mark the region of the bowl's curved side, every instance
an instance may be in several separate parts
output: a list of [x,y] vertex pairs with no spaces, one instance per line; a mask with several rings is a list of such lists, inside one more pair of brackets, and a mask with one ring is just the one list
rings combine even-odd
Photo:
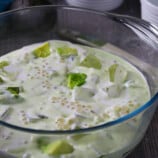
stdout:
[[[158,59],[157,52],[158,48],[157,39],[157,28],[141,20],[129,17],[83,9],[81,8],[62,6],[39,6],[37,7],[32,7],[19,10],[16,10],[0,14],[0,35],[1,39],[0,44],[0,51],[2,55],[10,51],[26,45],[52,39],[64,39],[59,35],[59,31],[66,30],[74,31],[84,35],[90,39],[99,39],[105,44],[107,42],[120,48],[125,50],[124,54],[120,53],[119,56],[123,57],[142,71],[146,76],[151,88],[151,100],[146,103],[131,113],[113,121],[104,124],[89,128],[64,131],[37,130],[33,129],[25,128],[11,124],[6,121],[0,120],[1,128],[14,133],[21,138],[25,136],[29,140],[32,136],[35,140],[43,135],[53,141],[56,140],[65,139],[74,145],[77,150],[76,152],[82,157],[85,158],[89,157],[93,158],[91,155],[102,158],[108,156],[120,158],[126,156],[141,140],[150,122],[158,103],[157,83],[158,76],[157,69],[158,65],[157,61]],[[75,41],[78,42],[78,38],[74,38]],[[76,135],[80,137],[74,140]]]

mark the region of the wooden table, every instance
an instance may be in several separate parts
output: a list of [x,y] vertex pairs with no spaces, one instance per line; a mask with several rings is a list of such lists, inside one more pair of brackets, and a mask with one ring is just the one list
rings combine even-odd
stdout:
[[[150,125],[146,134],[143,140],[142,141],[134,150],[127,158],[158,158],[158,110],[157,110]],[[123,14],[126,14],[134,16],[140,18],[140,5],[138,0],[125,0],[124,4],[122,6],[112,12]],[[11,9],[16,8],[28,6],[30,5],[29,0],[15,0],[13,6],[12,4]],[[56,3],[64,4],[65,2],[58,0],[59,1],[55,0],[53,1]],[[49,4],[49,3],[45,1],[45,3]],[[30,0],[33,1],[35,2],[35,0]],[[42,4],[42,0],[40,3]],[[44,4],[44,1],[43,2]]]

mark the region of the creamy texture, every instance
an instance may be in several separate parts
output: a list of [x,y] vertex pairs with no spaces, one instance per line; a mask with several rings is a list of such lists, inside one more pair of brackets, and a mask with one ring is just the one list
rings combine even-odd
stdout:
[[[36,129],[59,130],[70,130],[78,128],[85,128],[94,126],[117,119],[131,112],[142,105],[150,99],[150,94],[149,87],[145,78],[141,72],[129,63],[118,57],[98,49],[96,49],[61,41],[49,41],[47,42],[27,46],[1,57],[0,62],[0,76],[2,81],[0,85],[1,90],[0,99],[0,117],[9,108],[11,108],[10,115],[6,120],[6,121],[15,125]],[[30,142],[25,144],[24,150],[29,149],[31,154],[36,157],[46,158],[48,154],[44,154],[35,146],[34,141],[30,140]],[[7,150],[10,148],[16,148],[15,141],[17,141],[17,134],[11,134],[11,139],[7,141],[2,137],[3,133],[1,136],[4,140],[0,144],[0,148]],[[88,147],[83,150],[82,146],[79,146],[73,153],[75,158],[82,156],[81,152],[89,149],[89,157],[93,158],[97,157],[95,152],[90,150]],[[102,139],[102,135],[97,135],[96,138],[91,137],[86,139],[94,139],[94,141],[98,141]],[[44,50],[45,52],[44,57],[38,56]],[[79,76],[78,79],[74,78],[74,74]],[[70,141],[74,147],[76,143]],[[25,136],[21,141],[26,141]],[[19,141],[16,145],[21,146]],[[116,142],[113,144],[120,146]],[[111,152],[113,149],[107,149]],[[4,60],[7,64],[3,64]],[[76,81],[79,82],[76,86]],[[5,130],[3,132],[7,134]]]

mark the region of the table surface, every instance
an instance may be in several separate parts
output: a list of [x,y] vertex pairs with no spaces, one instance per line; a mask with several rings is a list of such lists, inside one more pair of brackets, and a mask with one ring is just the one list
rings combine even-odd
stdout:
[[[141,142],[133,151],[127,158],[158,158],[158,108],[157,110],[145,135],[143,140]],[[121,14],[125,14],[133,16],[140,18],[140,5],[139,0],[125,0],[122,6],[121,6],[115,10],[112,11],[112,12]],[[36,1],[37,3],[37,0],[15,0],[13,4],[10,7],[10,9],[19,8],[20,6],[20,8],[31,5],[31,1],[34,6]],[[49,0],[44,1],[38,1],[39,4],[49,4]],[[65,4],[65,2],[59,0],[55,0],[52,2],[56,3]]]

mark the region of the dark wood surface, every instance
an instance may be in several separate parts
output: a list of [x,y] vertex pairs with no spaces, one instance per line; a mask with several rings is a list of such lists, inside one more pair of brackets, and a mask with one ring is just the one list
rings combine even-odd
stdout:
[[[158,158],[158,108],[157,110],[149,127],[144,138],[141,142],[133,151],[127,158]],[[134,16],[140,18],[140,5],[139,0],[125,0],[125,1],[122,6],[121,6],[117,9],[112,11],[112,12]],[[13,4],[10,7],[10,9],[18,8],[22,8],[26,6],[32,5],[36,5],[36,2],[38,2],[38,6],[40,4],[50,4],[50,1],[48,0],[42,1],[38,0],[15,0]],[[65,2],[58,0],[51,0],[54,4],[58,3],[59,4],[65,4]]]

